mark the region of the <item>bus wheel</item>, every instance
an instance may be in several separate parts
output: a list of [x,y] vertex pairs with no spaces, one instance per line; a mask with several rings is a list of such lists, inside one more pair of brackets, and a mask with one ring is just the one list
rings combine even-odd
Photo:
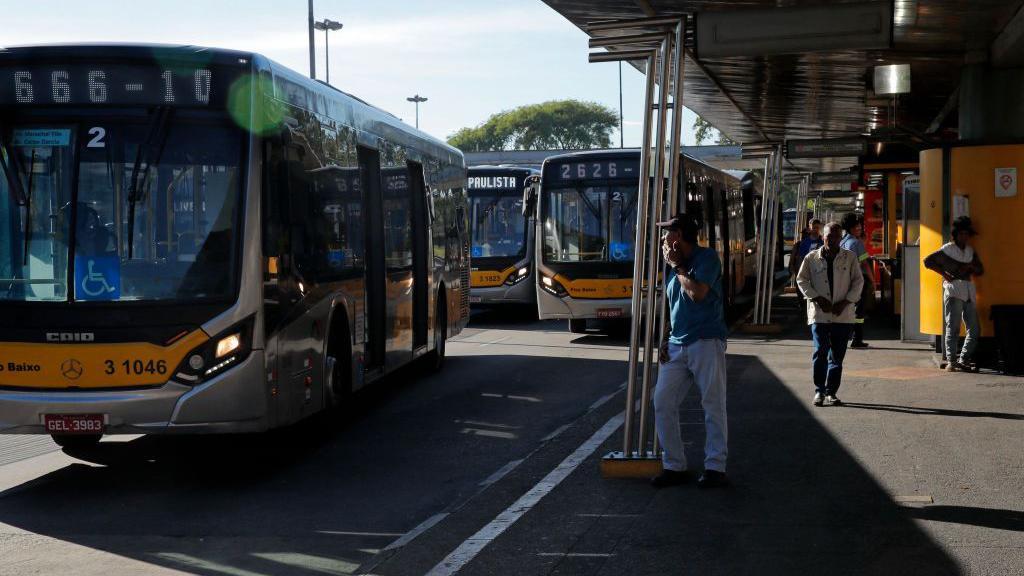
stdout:
[[569,319],[569,329],[570,333],[581,334],[586,332],[587,324],[586,319]]
[[433,371],[440,371],[444,365],[446,350],[447,328],[447,322],[446,305],[443,299],[439,298],[435,316],[434,339],[434,349],[427,356],[427,361],[429,368]]
[[99,442],[103,435],[101,434],[75,435],[53,434],[51,436],[54,442],[59,446],[63,448],[88,448],[94,446]]

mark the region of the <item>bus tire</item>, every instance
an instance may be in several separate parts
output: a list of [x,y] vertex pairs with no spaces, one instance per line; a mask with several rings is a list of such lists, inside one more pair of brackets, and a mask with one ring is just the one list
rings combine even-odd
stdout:
[[52,434],[51,437],[56,444],[63,448],[77,449],[88,448],[94,446],[99,442],[103,435],[99,434],[76,435]]
[[586,319],[569,319],[569,332],[575,334],[582,334],[586,332],[587,324]]
[[440,371],[443,367],[445,361],[447,333],[447,308],[444,296],[444,289],[439,294],[437,300],[437,308],[435,316],[434,337],[434,349],[426,355],[426,360],[427,366],[431,371],[436,372]]

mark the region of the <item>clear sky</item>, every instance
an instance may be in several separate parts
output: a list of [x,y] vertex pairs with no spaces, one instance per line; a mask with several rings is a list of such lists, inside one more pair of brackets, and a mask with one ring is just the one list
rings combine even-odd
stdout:
[[[330,82],[414,124],[415,111],[406,98],[418,93],[430,100],[420,105],[420,129],[443,139],[462,127],[479,125],[491,114],[526,104],[568,98],[595,101],[619,110],[617,63],[588,64],[586,35],[538,0],[315,0],[315,16],[343,22],[344,29],[330,34]],[[4,14],[0,45],[65,42],[140,42],[193,44],[258,52],[298,71],[308,74],[307,0],[35,0],[31,2],[0,0],[0,10]],[[643,101],[643,78],[636,70],[623,64],[625,146],[639,146]],[[324,32],[316,32],[318,77],[325,76]],[[684,117],[684,144],[693,144],[691,112]]]

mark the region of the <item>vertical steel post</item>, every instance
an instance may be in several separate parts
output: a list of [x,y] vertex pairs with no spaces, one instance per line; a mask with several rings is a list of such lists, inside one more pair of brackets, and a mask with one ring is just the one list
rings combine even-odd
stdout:
[[769,157],[765,157],[765,164],[764,176],[762,184],[762,190],[760,224],[757,237],[757,276],[755,282],[755,291],[754,324],[761,324],[761,304],[763,297],[763,293],[762,286],[764,278],[764,264],[766,240],[769,191],[770,168],[771,164]]
[[[679,211],[685,212],[685,201],[680,208],[679,201],[679,191],[683,178],[683,165],[681,157],[681,133],[684,93],[684,70],[685,66],[684,43],[685,20],[681,20],[676,28],[673,54],[672,93],[672,127],[670,133],[671,142],[667,191],[667,199],[663,213],[664,218],[669,218]],[[668,311],[664,290],[669,278],[664,276],[659,304],[660,311],[657,336],[660,339],[665,333]],[[657,434],[653,434],[652,454],[657,456],[660,452]]]
[[652,201],[648,207],[649,219],[647,230],[647,277],[645,311],[646,316],[642,367],[643,371],[640,411],[638,427],[638,449],[644,453],[647,449],[647,423],[653,369],[657,362],[656,357],[652,362],[652,353],[654,349],[654,334],[658,324],[656,314],[659,301],[657,294],[661,257],[658,232],[654,225],[663,211],[665,183],[665,131],[667,127],[669,82],[673,37],[666,35],[661,44],[661,57],[658,118],[654,150],[654,192]]
[[775,237],[772,242],[770,271],[769,278],[771,279],[768,293],[766,315],[766,324],[770,324],[773,300],[772,296],[774,291],[774,267],[777,255],[778,241],[780,232],[778,224],[779,210],[781,202],[781,192],[783,183],[782,172],[782,161],[783,155],[781,145],[775,155],[776,165],[776,207],[774,213],[776,218],[776,222],[773,228],[775,232]]
[[642,313],[642,284],[646,236],[648,225],[648,198],[650,191],[650,152],[651,130],[655,75],[656,53],[652,52],[647,59],[647,71],[643,131],[640,149],[640,173],[637,221],[634,249],[634,264],[631,311],[631,327],[629,369],[627,381],[623,456],[627,458],[634,456],[633,439],[636,382],[637,378],[637,361]]
[[314,15],[313,0],[308,0],[308,33],[309,51],[310,73],[310,79],[316,79],[315,51],[314,22]]

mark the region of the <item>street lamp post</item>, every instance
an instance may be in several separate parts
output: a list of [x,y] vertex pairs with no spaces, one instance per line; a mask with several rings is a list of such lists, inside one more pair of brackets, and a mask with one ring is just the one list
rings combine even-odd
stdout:
[[308,34],[309,52],[310,74],[311,79],[316,79],[315,51],[314,20],[314,11],[313,0],[308,0]]
[[314,28],[318,30],[323,30],[325,33],[326,77],[326,83],[330,85],[329,56],[329,32],[343,29],[343,24],[339,22],[328,19],[314,22]]
[[413,97],[408,97],[406,101],[414,102],[416,106],[416,128],[419,129],[419,113],[418,111],[420,102],[426,102],[428,99],[417,94]]

